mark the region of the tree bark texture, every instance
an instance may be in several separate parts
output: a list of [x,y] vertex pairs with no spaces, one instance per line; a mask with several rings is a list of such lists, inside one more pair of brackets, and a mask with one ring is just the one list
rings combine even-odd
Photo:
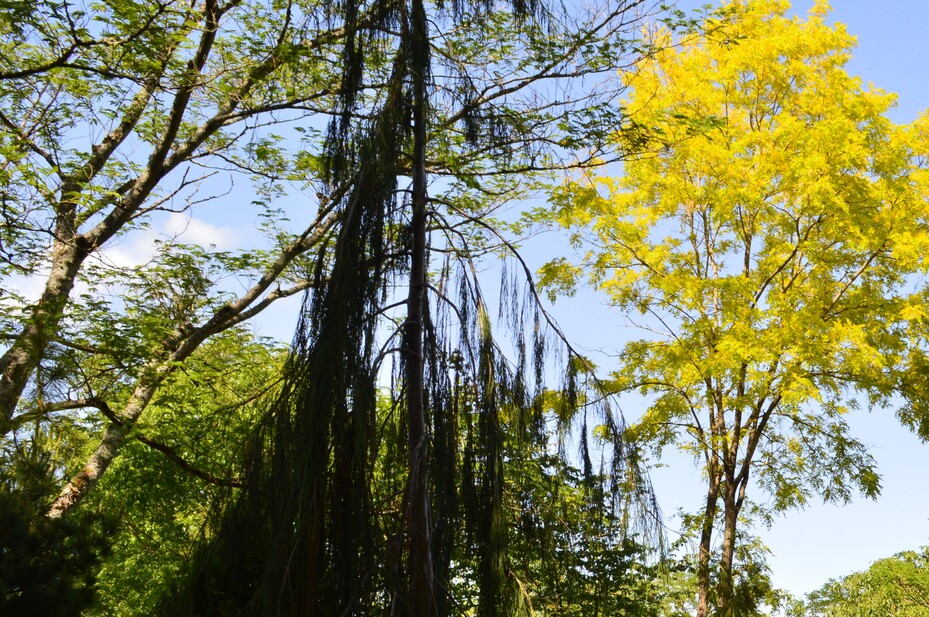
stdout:
[[720,568],[718,586],[718,617],[734,617],[734,583],[733,574],[734,554],[736,543],[736,532],[739,510],[736,500],[736,484],[727,480],[724,490],[723,501],[723,540],[720,558]]
[[7,433],[13,426],[12,419],[21,396],[33,372],[38,365],[49,343],[55,335],[80,267],[87,254],[73,243],[56,240],[53,245],[52,267],[42,295],[34,306],[23,329],[0,359],[0,433]]

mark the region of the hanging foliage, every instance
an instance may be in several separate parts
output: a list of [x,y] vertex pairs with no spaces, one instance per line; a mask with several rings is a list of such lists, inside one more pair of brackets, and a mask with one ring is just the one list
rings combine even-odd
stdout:
[[[326,158],[329,185],[351,187],[334,198],[340,218],[336,234],[320,249],[279,397],[270,408],[254,439],[243,486],[218,509],[187,576],[164,602],[164,615],[388,615],[443,616],[471,610],[484,617],[531,613],[531,591],[508,554],[517,507],[508,497],[507,463],[517,458],[541,470],[550,463],[523,454],[556,452],[567,466],[574,456],[563,444],[577,434],[590,504],[618,512],[627,489],[651,494],[647,482],[618,484],[630,461],[609,408],[585,396],[586,362],[573,352],[540,306],[530,279],[506,275],[501,304],[502,339],[494,338],[490,308],[480,288],[474,256],[491,248],[511,250],[484,210],[520,187],[515,168],[556,167],[547,123],[569,117],[568,109],[555,118],[541,105],[535,128],[505,103],[506,96],[541,80],[563,78],[584,44],[584,34],[559,48],[537,49],[549,18],[540,4],[517,2],[506,12],[491,4],[456,5],[429,16],[421,0],[364,6],[349,0],[331,10],[346,24],[341,108],[329,127]],[[480,88],[465,70],[434,80],[429,24],[446,24],[452,31],[476,15],[517,32],[496,31],[508,46],[525,34],[530,40],[510,67],[515,83],[508,86]],[[610,473],[594,477],[585,416],[598,412],[609,428]],[[438,200],[427,193],[433,167],[450,176],[452,188]],[[560,372],[564,375],[554,391],[544,385]],[[460,130],[463,138],[454,149],[448,135]],[[462,101],[463,107],[450,113],[443,106]],[[503,342],[513,342],[516,352],[505,354]],[[557,431],[549,430],[550,417],[557,417]],[[557,410],[546,402],[558,398]]]

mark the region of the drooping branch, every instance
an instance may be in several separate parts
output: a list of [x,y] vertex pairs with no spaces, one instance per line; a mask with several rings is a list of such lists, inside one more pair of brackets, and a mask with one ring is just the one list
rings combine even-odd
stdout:
[[134,437],[139,441],[160,452],[169,460],[185,471],[198,478],[212,485],[226,487],[241,488],[243,481],[236,479],[226,479],[218,477],[189,463],[188,461],[178,454],[176,450],[164,444],[140,434],[138,434]]

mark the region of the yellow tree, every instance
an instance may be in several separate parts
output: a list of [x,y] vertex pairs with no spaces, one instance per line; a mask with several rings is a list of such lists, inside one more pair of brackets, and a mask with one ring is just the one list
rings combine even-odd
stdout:
[[[922,410],[911,367],[923,363],[918,326],[924,314],[916,289],[927,268],[927,118],[902,127],[884,117],[895,97],[863,84],[843,70],[855,41],[841,25],[827,26],[828,5],[818,1],[805,20],[788,16],[789,3],[781,0],[734,0],[707,16],[699,30],[675,42],[668,32],[656,33],[661,51],[643,59],[628,76],[627,122],[616,138],[651,145],[652,154],[626,163],[623,177],[570,182],[553,197],[556,218],[590,248],[579,267],[560,259],[543,268],[542,279],[556,288],[570,286],[583,270],[615,305],[635,315],[652,333],[623,347],[621,368],[611,382],[617,391],[644,394],[648,410],[629,430],[630,437],[657,454],[672,444],[696,457],[706,478],[705,502],[693,518],[699,549],[697,557],[698,616],[750,614],[749,606],[740,608],[733,574],[740,518],[753,514],[766,518],[815,497],[846,502],[857,488],[872,497],[881,488],[869,454],[848,432],[843,415],[859,401],[874,405],[896,404],[903,393],[913,415]],[[746,500],[750,483],[763,489],[756,500]]]

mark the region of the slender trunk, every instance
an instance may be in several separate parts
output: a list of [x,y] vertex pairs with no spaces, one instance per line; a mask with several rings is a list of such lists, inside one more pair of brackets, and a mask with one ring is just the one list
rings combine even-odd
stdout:
[[436,613],[434,577],[431,549],[428,477],[428,451],[425,422],[423,335],[427,256],[427,204],[426,151],[426,73],[428,69],[428,53],[425,14],[422,0],[411,0],[411,75],[413,86],[412,114],[413,130],[412,209],[410,226],[411,236],[411,259],[410,282],[405,329],[406,377],[409,442],[409,564],[411,613],[413,617],[433,617]]
[[123,409],[115,415],[116,420],[107,427],[99,444],[82,470],[69,481],[49,508],[46,515],[51,518],[59,518],[76,505],[95,487],[126,441],[139,418],[164,380],[179,362],[186,360],[207,337],[223,329],[217,315],[216,321],[212,320],[185,338],[179,330],[167,344],[167,349],[174,347],[174,351],[152,359],[141,369],[132,394]]
[[12,429],[12,419],[19,401],[32,373],[38,365],[57,329],[74,284],[77,273],[88,253],[69,240],[59,240],[54,241],[52,265],[43,293],[32,309],[23,329],[0,359],[0,435]]
[[[79,503],[94,487],[112,462],[127,439],[133,427],[171,368],[171,362],[164,362],[157,366],[152,366],[145,370],[126,406],[117,416],[119,423],[111,423],[106,429],[100,443],[82,470],[69,481],[49,508],[46,515],[51,518],[60,518]],[[172,362],[181,359],[172,356]]]
[[698,596],[696,617],[706,617],[708,613],[709,603],[710,575],[712,542],[712,537],[719,496],[719,472],[714,468],[708,469],[709,482],[702,524],[697,565],[697,576]]
[[107,428],[101,441],[83,469],[70,480],[47,512],[48,517],[58,518],[80,502],[101,478],[125,442],[132,428],[146,408],[154,394],[170,371],[171,364],[184,361],[208,338],[254,316],[276,300],[293,294],[303,289],[305,285],[298,285],[288,290],[280,290],[272,292],[259,301],[261,294],[265,292],[284,268],[297,256],[318,243],[336,219],[334,214],[321,215],[299,239],[287,247],[260,279],[243,295],[220,308],[202,325],[198,327],[185,338],[171,338],[177,345],[167,361],[162,360],[168,352],[164,349],[157,352],[140,373],[132,395],[123,410],[115,415],[120,419],[120,425],[112,424]]
[[736,485],[734,481],[727,480],[723,497],[724,520],[722,549],[721,549],[717,604],[719,617],[734,617],[734,591],[733,570],[734,554],[736,542],[736,532],[739,510],[739,506],[736,500]]

